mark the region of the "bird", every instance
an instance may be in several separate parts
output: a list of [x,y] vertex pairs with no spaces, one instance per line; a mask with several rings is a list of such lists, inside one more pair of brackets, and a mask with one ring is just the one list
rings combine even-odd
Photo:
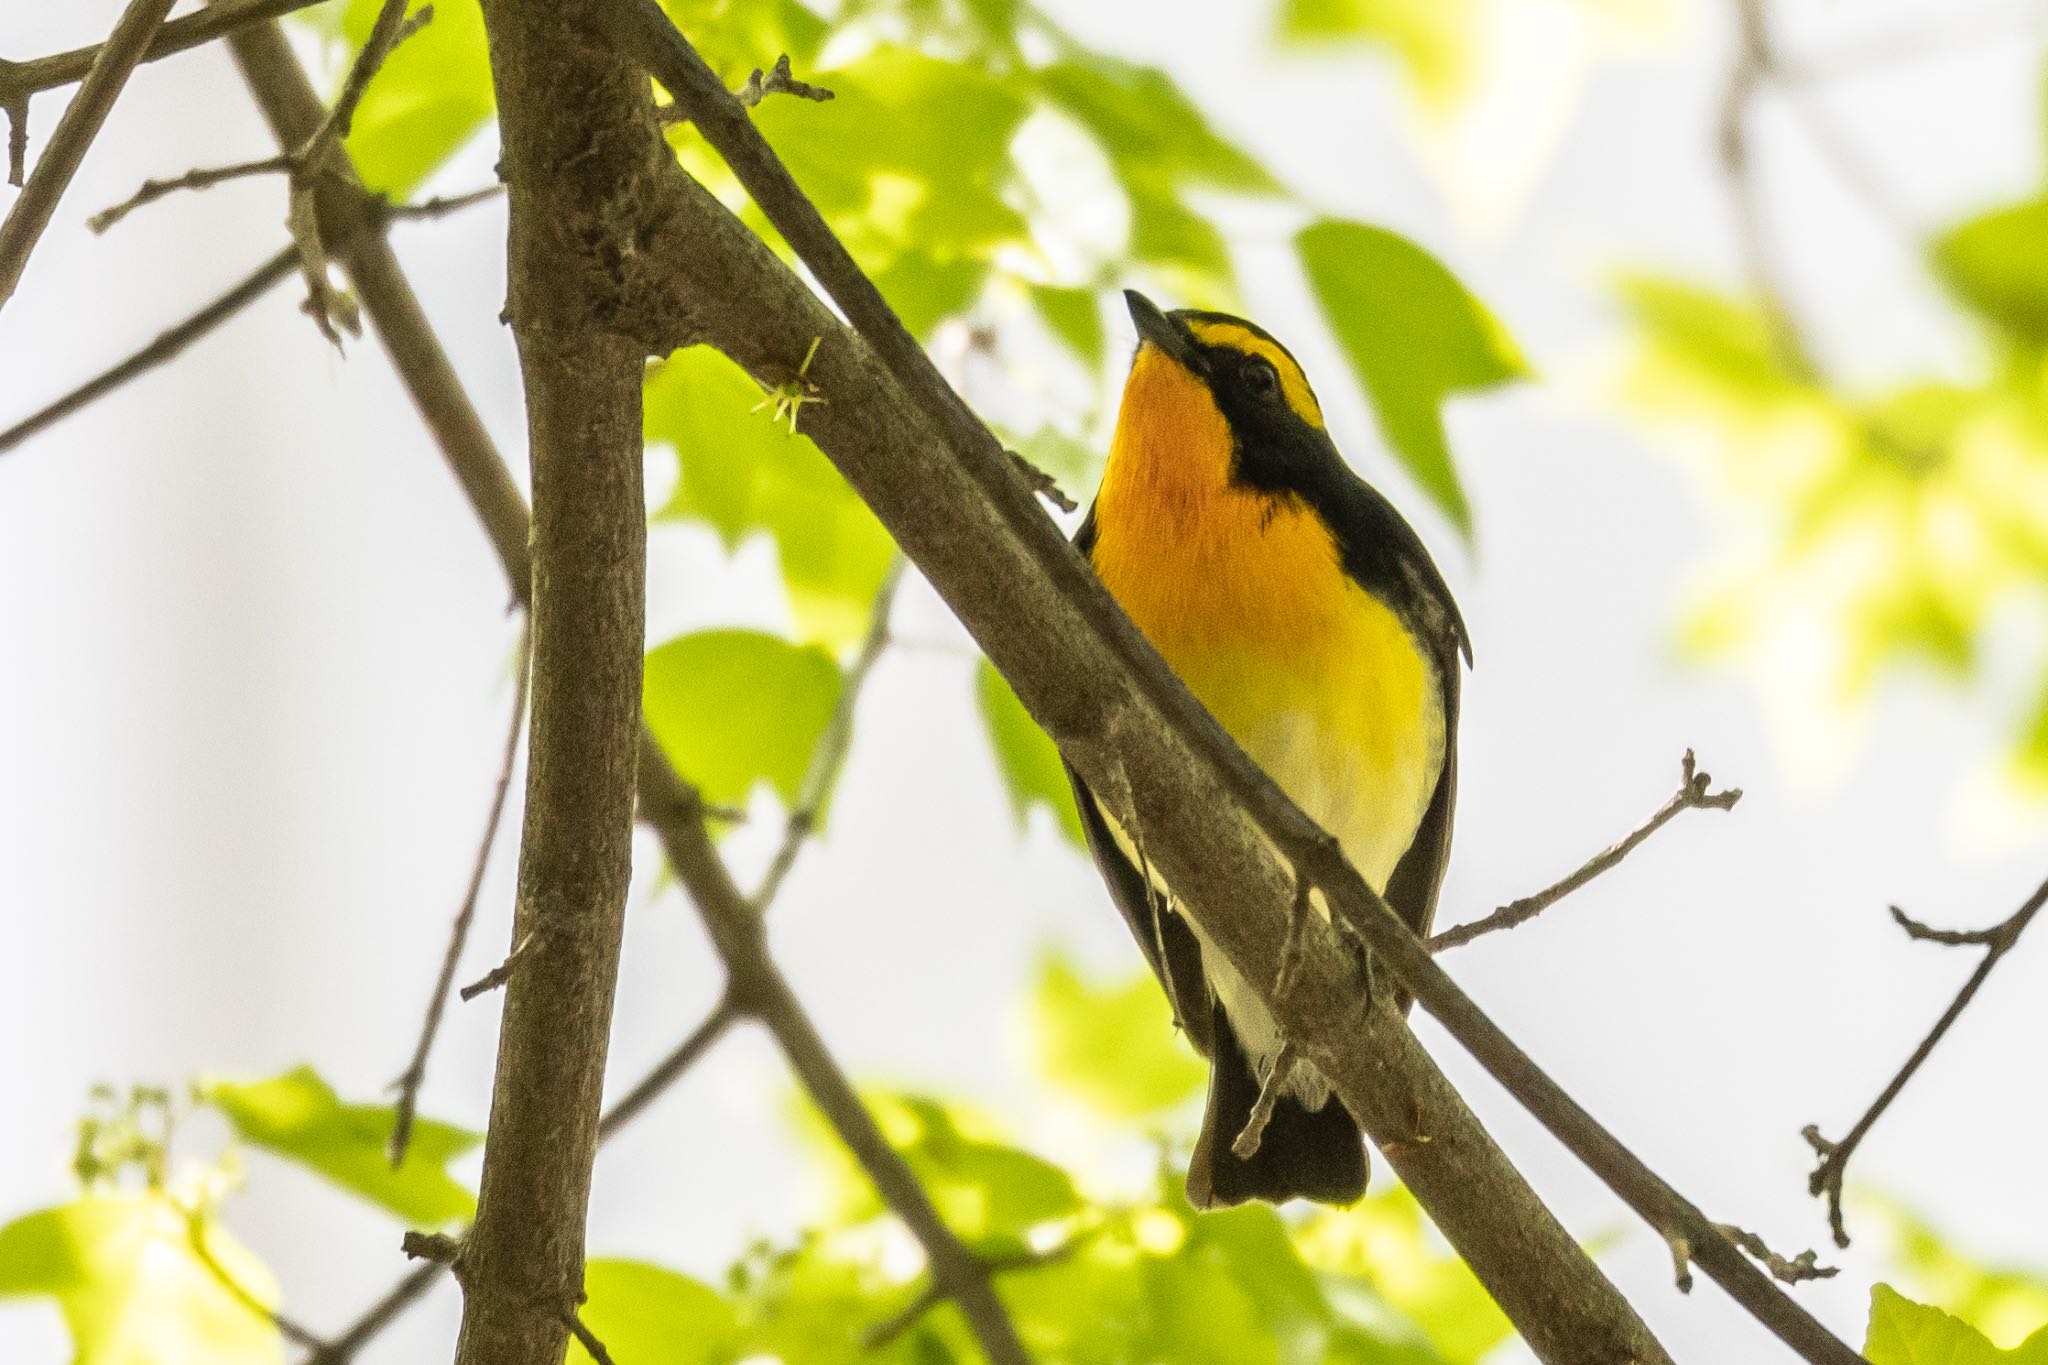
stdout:
[[[1302,367],[1282,344],[1255,323],[1217,311],[1163,311],[1141,292],[1123,294],[1138,337],[1099,488],[1074,541],[1113,598],[1226,731],[1339,846],[1359,872],[1417,934],[1427,934],[1446,868],[1453,820],[1461,669],[1472,657],[1464,619],[1421,538],[1384,495],[1353,471],[1338,452]],[[1204,1121],[1187,1170],[1187,1198],[1196,1209],[1299,1198],[1340,1206],[1362,1197],[1370,1170],[1361,1128],[1322,1074],[1304,1058],[1281,1077],[1270,1117],[1249,1159],[1232,1150],[1283,1050],[1282,1032],[1259,994],[1193,925],[1142,852],[1142,830],[1125,830],[1069,766],[1088,848],[1188,1039],[1211,1063]]]

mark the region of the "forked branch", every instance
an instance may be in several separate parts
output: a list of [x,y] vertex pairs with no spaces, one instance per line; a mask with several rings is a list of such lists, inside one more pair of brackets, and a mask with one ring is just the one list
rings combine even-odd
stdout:
[[1910,1056],[1841,1140],[1827,1140],[1813,1123],[1801,1131],[1819,1160],[1809,1180],[1809,1194],[1827,1200],[1828,1221],[1835,1241],[1840,1248],[1851,1244],[1843,1222],[1842,1202],[1844,1177],[1849,1162],[1871,1130],[1961,1016],[2003,957],[2013,948],[2048,900],[2048,881],[2044,883],[2006,919],[1985,929],[1962,931],[1937,929],[1911,917],[1895,905],[1889,909],[1894,919],[1911,939],[1948,946],[1984,948],[1983,957],[1951,1002]]

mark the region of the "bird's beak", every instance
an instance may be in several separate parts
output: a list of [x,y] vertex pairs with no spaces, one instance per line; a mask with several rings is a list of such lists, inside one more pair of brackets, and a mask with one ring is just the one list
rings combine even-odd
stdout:
[[1191,336],[1181,324],[1163,312],[1146,296],[1135,290],[1124,290],[1124,297],[1141,342],[1153,345],[1169,358],[1196,374],[1206,373],[1206,365]]

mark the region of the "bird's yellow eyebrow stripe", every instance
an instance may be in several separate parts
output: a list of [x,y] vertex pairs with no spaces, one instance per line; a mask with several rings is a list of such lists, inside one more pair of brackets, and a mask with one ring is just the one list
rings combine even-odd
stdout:
[[1196,340],[1204,345],[1224,348],[1262,357],[1272,364],[1280,379],[1283,394],[1291,409],[1314,427],[1322,429],[1324,424],[1319,405],[1300,367],[1288,353],[1274,341],[1238,323],[1200,320],[1188,322],[1189,329]]

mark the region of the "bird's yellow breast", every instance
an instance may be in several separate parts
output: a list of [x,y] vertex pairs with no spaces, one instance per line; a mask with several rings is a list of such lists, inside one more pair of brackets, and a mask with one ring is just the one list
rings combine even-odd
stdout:
[[1422,820],[1441,770],[1445,740],[1440,686],[1433,663],[1398,615],[1344,573],[1337,544],[1321,517],[1299,498],[1271,497],[1230,481],[1231,431],[1201,380],[1147,347],[1136,360],[1097,503],[1092,564],[1114,597],[1220,723],[1302,808],[1335,836],[1369,883],[1382,890]]

